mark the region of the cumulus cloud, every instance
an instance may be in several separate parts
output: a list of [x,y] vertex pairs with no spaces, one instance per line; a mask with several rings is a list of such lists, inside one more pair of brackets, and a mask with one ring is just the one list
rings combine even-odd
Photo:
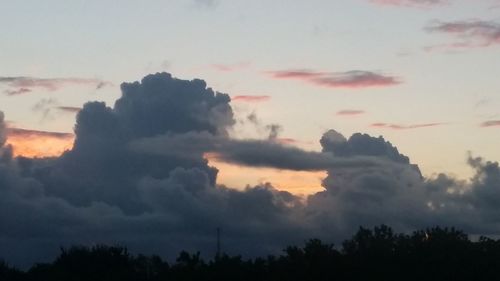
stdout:
[[[228,95],[214,91],[201,80],[179,80],[166,73],[145,76],[141,81],[121,84],[122,95],[112,107],[100,102],[87,103],[76,115],[74,146],[59,157],[39,158],[13,157],[11,148],[4,140],[12,134],[29,134],[33,132],[9,129],[5,126],[4,117],[0,115],[0,253],[10,253],[6,258],[15,265],[25,266],[54,257],[60,247],[72,244],[121,243],[132,250],[172,257],[180,250],[201,251],[209,256],[214,253],[216,227],[224,230],[224,252],[249,256],[278,252],[288,244],[301,242],[310,237],[342,240],[361,224],[367,226],[385,223],[403,231],[434,224],[459,226],[472,233],[486,234],[500,230],[497,207],[500,200],[500,169],[497,162],[490,162],[478,157],[469,157],[469,164],[476,172],[470,181],[462,181],[443,174],[433,178],[424,178],[415,164],[384,138],[357,133],[347,138],[337,131],[327,131],[320,140],[322,151],[308,151],[280,142],[279,138],[237,139],[229,137],[228,132],[235,122]],[[254,167],[271,167],[279,169],[328,171],[323,181],[324,191],[302,198],[287,192],[277,190],[269,183],[238,190],[217,184],[217,169],[209,165],[205,156],[210,153],[227,162]]]
[[4,84],[11,88],[4,91],[4,93],[10,96],[31,93],[34,89],[42,89],[48,91],[55,91],[65,87],[73,85],[90,86],[94,87],[95,89],[99,89],[108,86],[112,83],[98,79],[76,78],[48,78],[30,77],[19,76],[15,77],[0,77],[0,84]]
[[399,78],[375,72],[369,71],[356,70],[344,72],[339,72],[331,73],[314,71],[302,69],[303,70],[289,70],[271,71],[267,72],[272,78],[279,79],[299,80],[319,86],[334,88],[357,88],[380,87],[385,87],[397,85],[402,83]]
[[431,23],[425,27],[426,31],[434,33],[442,33],[450,35],[457,40],[451,43],[450,43],[426,47],[426,50],[445,49],[457,49],[476,48],[487,47],[500,44],[500,23],[494,21],[472,20],[466,21],[448,21],[450,22],[436,21]]

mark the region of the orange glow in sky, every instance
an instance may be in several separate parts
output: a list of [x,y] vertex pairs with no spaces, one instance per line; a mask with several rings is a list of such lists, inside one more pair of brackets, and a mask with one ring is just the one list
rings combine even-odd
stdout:
[[219,171],[216,183],[239,189],[243,189],[248,185],[255,185],[268,182],[272,184],[275,188],[297,194],[308,195],[325,189],[321,186],[321,180],[327,176],[326,171],[317,171],[313,172],[305,171],[280,170],[271,168],[258,168],[226,163],[221,161],[214,155],[208,153],[204,155],[209,161],[209,165],[216,167]]
[[14,130],[9,133],[7,143],[8,144],[12,145],[14,154],[15,156],[34,157],[49,157],[61,155],[64,151],[72,148],[74,137],[72,134],[64,134],[60,133],[56,134],[25,130]]

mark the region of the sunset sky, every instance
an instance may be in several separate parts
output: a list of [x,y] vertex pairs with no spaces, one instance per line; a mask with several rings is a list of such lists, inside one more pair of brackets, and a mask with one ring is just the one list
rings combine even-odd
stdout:
[[[318,137],[328,129],[333,128],[347,135],[356,132],[365,132],[375,136],[382,135],[395,144],[429,175],[443,171],[465,176],[471,175],[465,161],[467,151],[500,160],[500,149],[496,148],[500,137],[499,122],[484,127],[485,122],[499,120],[500,28],[498,22],[500,10],[498,1],[372,1],[364,0],[342,1],[148,1],[147,5],[136,1],[82,1],[17,1],[5,3],[0,13],[2,41],[0,52],[2,83],[1,107],[12,127],[41,131],[72,132],[75,114],[59,107],[81,107],[86,101],[101,100],[111,105],[120,94],[119,85],[125,81],[136,81],[146,74],[165,70],[182,79],[202,78],[210,87],[233,96],[262,96],[262,99],[234,99],[232,104],[239,119],[254,112],[262,119],[282,126],[282,136],[294,140],[300,147],[319,150]],[[317,83],[303,76],[281,76],[277,73],[292,71],[303,73],[323,73],[326,78],[340,76],[351,71],[364,71],[384,76],[390,80],[383,83],[361,81],[342,84]],[[4,80],[8,77],[29,77],[33,79],[61,79],[50,86],[37,84],[25,86]],[[37,149],[41,154],[62,151],[53,147]],[[248,127],[241,132],[234,132],[236,136],[255,133]],[[55,142],[53,146],[68,147],[61,142]],[[22,88],[30,91],[13,94]],[[455,23],[463,26],[446,26]]]
[[[280,0],[224,0],[146,1],[48,0],[44,1],[7,1],[0,10],[0,111],[4,112],[6,143],[12,145],[14,156],[37,157],[58,156],[73,147],[77,114],[88,101],[104,101],[120,118],[124,118],[114,104],[122,95],[121,83],[139,81],[149,74],[166,72],[181,80],[203,79],[209,89],[230,95],[234,123],[217,124],[228,136],[185,136],[190,141],[209,140],[212,146],[201,151],[211,166],[218,168],[217,184],[242,190],[247,186],[266,185],[300,196],[314,194],[328,188],[332,165],[348,166],[352,163],[332,160],[320,153],[330,149],[319,141],[328,130],[333,129],[347,138],[357,132],[377,138],[381,136],[417,165],[425,179],[438,180],[441,173],[461,184],[471,178],[480,179],[476,157],[491,161],[500,161],[500,0],[320,0],[302,1]],[[250,146],[259,141],[270,142],[270,149],[310,156],[329,167],[300,165],[291,167],[258,160],[243,160],[220,147]],[[161,139],[146,140],[157,135],[137,133],[138,150],[161,156]],[[44,194],[62,196],[56,185],[64,180],[43,178],[41,185],[53,190]],[[97,116],[100,109],[88,107],[95,127],[105,126]],[[106,194],[102,199],[88,202],[104,202],[114,208]],[[82,143],[86,143],[86,130],[93,131],[82,125]],[[422,200],[431,210],[435,208],[433,200]],[[468,190],[476,181],[472,181],[456,190]],[[327,135],[335,145],[339,136]],[[176,129],[176,118],[160,121],[171,122]],[[397,154],[398,163],[409,164]],[[87,151],[91,145],[73,150]],[[368,159],[368,166],[379,163]],[[61,172],[55,168],[51,176]],[[156,172],[147,173],[156,179]],[[142,82],[146,91],[151,87]]]

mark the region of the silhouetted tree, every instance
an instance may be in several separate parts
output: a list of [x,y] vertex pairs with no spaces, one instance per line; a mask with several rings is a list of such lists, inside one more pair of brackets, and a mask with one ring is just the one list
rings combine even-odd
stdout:
[[53,263],[36,264],[25,272],[16,269],[0,261],[0,281],[112,281],[116,280],[125,281],[131,280],[138,281],[185,281],[189,280],[218,281],[247,281],[260,280],[264,281],[327,280],[351,281],[362,280],[409,280],[445,280],[497,280],[500,275],[500,241],[481,236],[475,243],[462,231],[452,228],[435,227],[417,231],[410,234],[397,234],[388,226],[383,225],[370,229],[360,227],[353,237],[343,242],[340,249],[316,239],[307,240],[302,247],[292,246],[285,248],[282,255],[245,260],[240,256],[219,255],[215,259],[205,262],[199,252],[193,254],[183,251],[171,266],[158,256],[130,255],[126,248],[117,246],[99,246],[89,247],[77,246],[62,250]]
[[0,280],[5,280],[14,281],[23,280],[23,273],[20,271],[8,265],[5,261],[1,260],[0,261]]

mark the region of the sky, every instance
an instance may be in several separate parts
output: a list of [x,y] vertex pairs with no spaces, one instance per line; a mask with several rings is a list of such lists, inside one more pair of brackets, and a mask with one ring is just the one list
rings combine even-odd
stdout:
[[[60,244],[124,241],[134,249],[149,251],[169,232],[171,240],[162,251],[170,252],[180,244],[192,249],[211,249],[211,230],[221,224],[227,231],[227,248],[252,255],[281,248],[281,242],[293,242],[310,236],[342,237],[358,226],[389,222],[403,231],[437,223],[458,225],[473,233],[499,234],[500,224],[494,205],[500,201],[500,173],[498,169],[500,129],[500,2],[496,0],[382,0],[244,1],[240,0],[130,1],[12,1],[3,3],[0,12],[0,151],[0,191],[4,196],[0,223],[11,231],[0,230],[0,249],[8,250],[14,263],[25,264],[50,257]],[[26,257],[30,246],[40,249],[36,256]],[[251,250],[253,241],[262,241],[261,246]],[[80,228],[89,229],[88,234],[81,234]],[[150,242],[141,242],[146,234]]]

